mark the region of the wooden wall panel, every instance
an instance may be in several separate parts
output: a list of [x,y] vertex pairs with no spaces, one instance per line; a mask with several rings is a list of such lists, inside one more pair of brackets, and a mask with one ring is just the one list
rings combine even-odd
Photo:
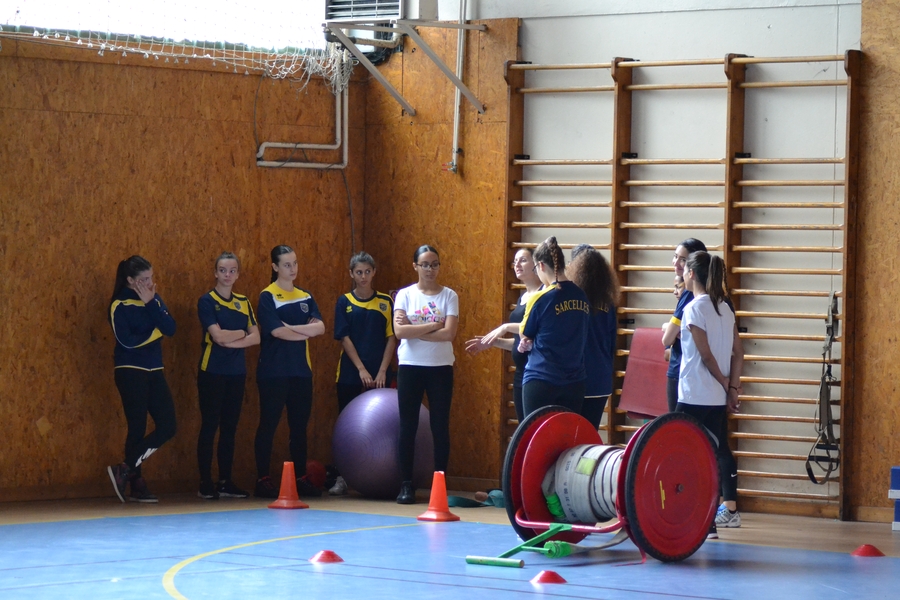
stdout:
[[[448,477],[453,487],[475,489],[498,484],[501,458],[496,449],[506,397],[501,397],[503,358],[499,351],[489,351],[473,358],[464,353],[464,341],[491,329],[507,319],[508,310],[504,305],[503,273],[507,267],[506,236],[506,93],[502,73],[504,63],[517,57],[518,22],[514,20],[491,21],[489,31],[469,36],[465,80],[483,103],[482,93],[492,99],[487,114],[481,115],[464,99],[460,145],[464,151],[460,175],[442,171],[440,166],[451,159],[454,87],[422,52],[407,42],[404,52],[390,58],[395,66],[401,58],[403,93],[418,115],[397,117],[399,107],[374,79],[369,84],[366,154],[366,248],[379,262],[378,288],[397,289],[415,282],[412,257],[415,248],[424,243],[435,245],[442,255],[441,282],[457,291],[460,297],[460,328],[454,348],[456,356],[454,399],[451,420],[452,446]],[[455,63],[456,33],[422,27],[418,33],[452,68]],[[484,78],[480,70],[486,67],[500,79]]]
[[[123,66],[89,55],[4,41],[0,62],[0,174],[0,306],[4,344],[0,361],[0,500],[109,494],[104,465],[120,460],[126,425],[112,375],[113,340],[105,313],[117,262],[135,252],[152,261],[161,292],[179,326],[175,337],[164,342],[164,362],[177,407],[178,435],[147,463],[145,473],[156,490],[192,491],[197,483],[196,437],[199,426],[195,377],[201,333],[195,310],[197,298],[213,285],[211,260],[223,249],[234,249],[244,263],[237,289],[255,299],[269,280],[268,251],[277,243],[291,244],[302,259],[298,284],[312,291],[326,319],[326,335],[312,342],[316,394],[310,430],[310,457],[330,459],[330,434],[336,414],[333,380],[339,346],[331,338],[334,300],[347,289],[346,262],[351,252],[347,194],[340,171],[256,168],[253,107],[259,78],[199,69]],[[260,140],[318,142],[334,140],[334,99],[319,80],[300,93],[290,83],[265,81],[260,90],[257,119]],[[351,165],[346,174],[354,204],[358,245],[362,240],[363,188],[365,145],[363,124],[364,86],[351,84]],[[252,443],[258,416],[255,371],[256,349],[250,349],[247,395],[238,435],[234,478],[249,487],[255,478]],[[273,464],[288,458],[286,427],[277,436]],[[325,158],[339,161],[337,151]]]
[[861,152],[859,205],[858,209],[857,302],[856,379],[851,437],[857,442],[847,458],[848,492],[851,496],[851,517],[860,520],[892,521],[892,502],[887,499],[890,467],[900,465],[900,405],[897,400],[900,363],[897,359],[898,337],[893,324],[897,322],[897,299],[900,295],[898,236],[900,232],[900,109],[897,104],[900,92],[900,1],[862,0],[863,93],[860,141]]

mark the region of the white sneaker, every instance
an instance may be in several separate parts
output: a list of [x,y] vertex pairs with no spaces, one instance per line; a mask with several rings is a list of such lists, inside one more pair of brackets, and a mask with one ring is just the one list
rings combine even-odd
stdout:
[[348,492],[348,486],[345,480],[342,476],[338,476],[335,483],[329,490],[329,495],[337,496],[342,495],[346,495]]
[[741,514],[737,511],[732,512],[722,505],[717,512],[715,523],[718,527],[731,528],[737,528],[741,527]]

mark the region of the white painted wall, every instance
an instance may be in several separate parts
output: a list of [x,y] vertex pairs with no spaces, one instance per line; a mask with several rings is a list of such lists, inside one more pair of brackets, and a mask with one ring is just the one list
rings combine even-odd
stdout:
[[[838,55],[860,46],[861,2],[684,0],[679,2],[655,2],[648,0],[469,0],[467,14],[470,19],[522,17],[521,43],[523,59],[535,63],[600,63],[621,55],[643,61],[714,58],[736,53],[762,57]],[[825,88],[750,90],[747,96],[745,149],[757,157],[844,157],[845,89]],[[643,158],[723,158],[725,138],[725,90],[639,92],[635,95],[633,149]],[[612,102],[610,94],[551,94],[526,97],[525,150],[533,158],[612,158]],[[755,65],[748,67],[748,81],[844,79],[840,63],[807,62],[787,65]],[[842,223],[841,209],[787,210],[746,209],[744,220],[762,223]],[[726,81],[720,66],[639,69],[634,83]],[[836,202],[842,200],[843,188],[757,188],[745,190],[745,200]],[[832,232],[762,232],[745,235],[744,244],[841,246],[840,235]],[[528,73],[525,87],[611,85],[608,70]],[[743,265],[806,268],[837,268],[839,259],[829,254],[753,254],[745,255]],[[842,166],[747,167],[745,177],[761,179],[841,179]],[[816,277],[753,276],[745,278],[746,288],[840,290],[840,278]],[[647,208],[632,209],[632,221],[684,223],[721,222],[721,211]],[[634,179],[723,179],[724,167],[717,166],[633,168]],[[608,209],[530,208],[523,212],[528,221],[607,222]],[[722,188],[636,188],[631,200],[722,200]],[[823,313],[826,301],[755,296],[743,298],[743,309]],[[569,188],[526,188],[525,201],[609,199],[609,188]],[[530,167],[525,179],[609,179],[609,167]],[[752,331],[824,334],[823,321],[744,319],[741,324]],[[747,363],[744,374],[819,379],[820,364]],[[608,230],[526,229],[526,241],[539,241],[554,233],[561,242],[609,243]],[[639,232],[636,243],[672,244],[692,235],[711,245],[722,245],[721,231],[668,231]],[[745,342],[747,354],[821,356],[820,344]],[[750,478],[741,487],[824,493],[801,482]],[[740,430],[812,436],[812,425],[769,425],[743,421]],[[756,413],[814,415],[812,406],[756,403],[747,409]],[[751,393],[815,398],[816,390],[806,386],[769,386]],[[670,286],[671,272],[658,271],[630,276],[630,285]],[[747,461],[741,469],[802,472],[802,463]],[[672,252],[631,253],[630,264],[668,265]],[[742,449],[806,454],[800,445],[744,442]],[[674,305],[670,294],[645,294],[629,303],[662,308]],[[459,1],[440,1],[440,19],[453,21],[458,15]],[[637,326],[659,326],[662,316],[637,317]]]

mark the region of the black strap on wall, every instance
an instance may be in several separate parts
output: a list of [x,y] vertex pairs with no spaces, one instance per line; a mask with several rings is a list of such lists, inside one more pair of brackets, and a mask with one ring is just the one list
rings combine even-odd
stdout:
[[[818,394],[818,403],[816,413],[816,431],[818,435],[817,439],[810,451],[805,466],[809,478],[814,484],[821,485],[827,483],[840,465],[840,440],[834,436],[834,422],[831,406],[831,388],[837,380],[833,377],[830,362],[832,354],[832,346],[834,339],[838,333],[838,322],[836,318],[838,307],[835,292],[831,292],[829,299],[829,307],[826,319],[826,333],[823,354],[822,372]],[[817,479],[813,471],[813,464],[822,472],[821,479]]]

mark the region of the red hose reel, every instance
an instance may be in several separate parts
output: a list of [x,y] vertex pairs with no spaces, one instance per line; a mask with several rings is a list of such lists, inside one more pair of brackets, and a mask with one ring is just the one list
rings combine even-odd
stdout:
[[[665,562],[680,561],[692,555],[704,542],[716,512],[719,498],[719,476],[713,444],[705,429],[694,418],[682,413],[668,413],[644,425],[632,436],[621,457],[621,465],[602,493],[616,496],[600,498],[606,505],[615,506],[615,522],[599,527],[594,523],[572,523],[573,527],[549,539],[576,544],[591,534],[623,530],[641,551]],[[580,445],[603,445],[599,434],[586,419],[561,407],[551,406],[536,411],[523,420],[510,442],[504,463],[502,483],[507,513],[513,527],[522,540],[527,541],[547,531],[558,519],[550,511],[541,485],[550,469],[555,469],[559,457]],[[612,451],[611,447],[596,449],[595,454]]]

